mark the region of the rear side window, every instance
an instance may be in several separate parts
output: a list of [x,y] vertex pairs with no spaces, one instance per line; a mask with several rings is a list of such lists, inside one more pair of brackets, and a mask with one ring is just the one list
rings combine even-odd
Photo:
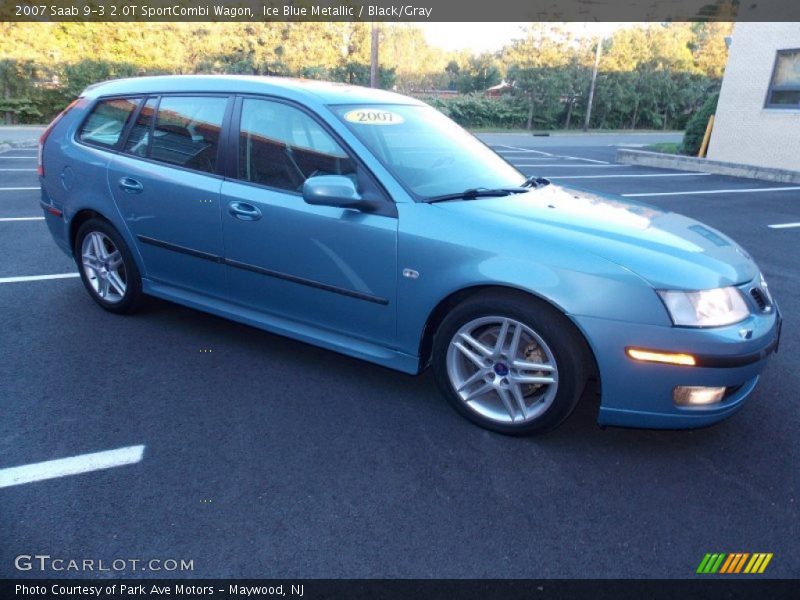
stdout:
[[322,126],[306,113],[294,107],[276,101],[247,98],[243,101],[241,115],[239,147],[239,179],[271,187],[293,191],[300,191],[306,179],[316,175],[347,175],[356,178],[355,165],[341,146]]
[[147,144],[146,156],[154,160],[183,167],[206,172],[212,172],[216,170],[217,157],[223,120],[228,99],[217,97],[185,97],[162,97],[159,104],[152,139]]
[[112,147],[116,145],[127,123],[138,104],[139,99],[120,98],[101,100],[97,103],[88,118],[84,123],[79,133],[79,140],[86,143],[107,147]]

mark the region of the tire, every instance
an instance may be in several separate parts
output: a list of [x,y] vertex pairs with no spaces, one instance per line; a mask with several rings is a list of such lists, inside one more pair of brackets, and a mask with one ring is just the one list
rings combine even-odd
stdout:
[[114,227],[108,222],[99,218],[91,218],[81,225],[76,235],[73,251],[82,281],[90,296],[103,308],[111,312],[122,314],[134,312],[141,304],[143,297],[140,273],[126,244]]
[[[481,427],[507,435],[528,435],[552,430],[565,420],[574,409],[586,385],[590,371],[591,358],[584,338],[568,318],[548,303],[523,293],[510,290],[475,295],[454,307],[442,321],[434,337],[432,352],[432,366],[435,378],[442,393],[458,412]],[[502,333],[503,345],[496,342]]]

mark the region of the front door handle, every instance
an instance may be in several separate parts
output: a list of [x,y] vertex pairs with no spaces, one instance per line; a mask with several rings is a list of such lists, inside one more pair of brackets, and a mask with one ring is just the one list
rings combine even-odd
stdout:
[[235,201],[237,202],[232,202],[228,205],[229,213],[236,218],[246,221],[255,221],[261,218],[262,214],[258,208],[248,203]]
[[127,193],[141,193],[143,190],[143,185],[138,181],[129,177],[122,177],[118,182],[121,189]]

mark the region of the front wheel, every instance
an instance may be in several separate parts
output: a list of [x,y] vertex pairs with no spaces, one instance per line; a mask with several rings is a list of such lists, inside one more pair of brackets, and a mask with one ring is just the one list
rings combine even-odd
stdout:
[[505,434],[522,435],[545,431],[554,428],[570,415],[578,401],[587,381],[589,370],[585,342],[574,326],[564,315],[543,301],[517,293],[510,292],[473,297],[455,307],[445,318],[435,336],[433,347],[433,370],[438,385],[446,397],[461,414],[482,427]]
[[105,309],[117,313],[130,313],[140,305],[142,295],[140,275],[132,256],[122,238],[110,223],[98,218],[92,218],[81,225],[76,235],[74,253],[83,283],[92,298]]

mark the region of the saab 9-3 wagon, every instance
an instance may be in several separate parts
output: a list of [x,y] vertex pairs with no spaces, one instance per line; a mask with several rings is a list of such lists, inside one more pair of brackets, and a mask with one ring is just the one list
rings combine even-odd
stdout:
[[723,234],[687,217],[615,198],[562,187],[524,174],[429,105],[403,95],[351,86],[276,78],[220,76],[167,76],[112,81],[89,87],[42,135],[40,149],[41,204],[54,241],[76,261],[86,291],[104,309],[118,313],[133,311],[145,295],[154,296],[411,374],[431,366],[443,394],[462,415],[484,427],[512,435],[552,429],[569,415],[589,383],[600,391],[600,424],[681,429],[711,424],[735,412],[753,390],[779,338],[780,314],[761,273],[747,252]]

